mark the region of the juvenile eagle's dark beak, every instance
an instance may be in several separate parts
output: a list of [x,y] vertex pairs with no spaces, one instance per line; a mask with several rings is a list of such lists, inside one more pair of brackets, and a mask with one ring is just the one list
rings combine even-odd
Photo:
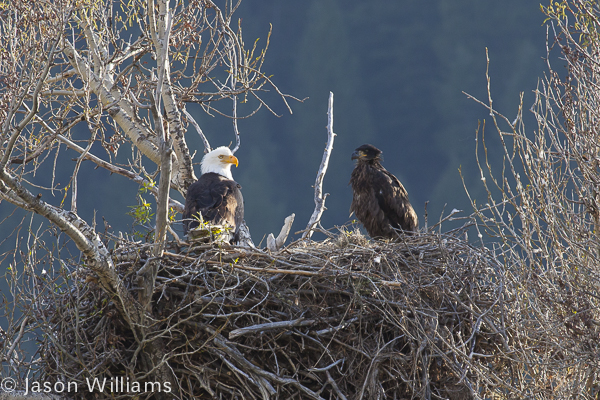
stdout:
[[352,153],[351,160],[352,160],[361,158],[362,154],[360,151],[355,151]]

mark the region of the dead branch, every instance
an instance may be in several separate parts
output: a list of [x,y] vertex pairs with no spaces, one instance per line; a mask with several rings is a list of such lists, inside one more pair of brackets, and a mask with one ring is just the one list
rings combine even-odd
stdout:
[[315,189],[315,194],[314,198],[315,202],[315,208],[302,238],[311,238],[313,231],[313,229],[320,220],[322,214],[325,209],[325,200],[328,194],[323,194],[323,180],[327,170],[330,156],[333,146],[335,134],[333,131],[333,93],[330,92],[328,107],[328,122],[327,126],[328,138],[321,163],[317,175],[314,187]]
[[303,318],[301,318],[291,321],[282,321],[270,323],[256,325],[242,328],[234,330],[229,333],[229,338],[230,340],[243,335],[271,330],[288,329],[293,327],[308,326],[314,325],[318,320],[307,320]]
[[182,110],[188,120],[194,127],[196,131],[200,137],[203,143],[204,147],[204,153],[208,153],[212,150],[210,145],[200,126],[184,107]]
[[295,217],[293,212],[291,215],[285,218],[284,223],[277,238],[276,239],[272,233],[270,233],[267,238],[267,248],[271,251],[276,251],[282,248],[288,236]]

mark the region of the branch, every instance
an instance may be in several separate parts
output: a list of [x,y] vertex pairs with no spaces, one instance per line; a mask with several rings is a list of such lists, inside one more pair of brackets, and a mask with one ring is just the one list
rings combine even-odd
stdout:
[[[5,168],[12,153],[12,150],[17,139],[21,132],[25,127],[37,113],[39,104],[38,103],[39,96],[45,80],[48,74],[53,61],[55,48],[60,38],[57,38],[51,48],[46,65],[41,75],[38,79],[36,87],[33,94],[32,107],[26,117],[16,126],[14,128],[7,145],[0,166],[0,168]],[[18,105],[15,105],[14,110],[18,109]]]
[[78,158],[73,172],[72,179],[71,211],[74,213],[77,213],[77,199],[78,191],[77,193],[78,183],[78,175],[82,161],[86,158],[85,157],[89,152],[91,148],[94,143],[96,135],[96,131],[91,125],[89,120],[89,116],[86,116],[88,128],[92,134],[87,147],[84,151]]
[[326,371],[326,376],[327,374],[328,381],[338,395],[341,400],[347,400],[347,399],[344,395],[339,388],[337,384],[330,374],[329,371]]
[[[260,272],[264,273],[277,274],[283,274],[304,276],[317,277],[324,276],[321,273],[304,270],[288,270],[273,268],[259,268],[247,266],[240,264],[232,263],[228,265],[233,268],[240,269],[248,271]],[[206,263],[216,265],[223,265],[223,262],[217,261],[207,260]]]
[[63,51],[71,63],[77,70],[83,82],[88,85],[92,91],[96,94],[110,115],[141,152],[156,164],[160,164],[160,155],[154,143],[149,138],[154,137],[153,133],[134,121],[133,114],[133,110],[131,106],[114,86],[109,90],[104,86],[102,80],[91,71],[89,65],[81,59],[73,44],[66,42],[67,44]]
[[315,319],[306,319],[302,317],[295,320],[289,321],[281,321],[269,323],[260,324],[241,328],[233,330],[229,333],[229,338],[230,340],[240,336],[245,335],[252,333],[256,333],[270,330],[287,329],[295,327],[304,326],[309,326],[313,325],[319,321]]
[[[314,392],[301,384],[297,380],[290,378],[284,378],[270,372],[263,370],[247,360],[239,350],[235,347],[233,343],[228,342],[222,335],[210,327],[205,325],[204,328],[212,337],[212,339],[216,346],[215,350],[224,352],[232,359],[234,360],[246,370],[250,371],[254,374],[268,381],[272,381],[284,385],[291,385],[297,388],[301,391],[308,397],[319,400],[324,400],[319,394]],[[197,324],[202,326],[204,324]],[[271,385],[265,385],[268,387]]]
[[172,155],[173,151],[169,147],[168,142],[163,142],[161,145],[162,158],[158,191],[157,202],[155,237],[154,257],[161,257],[163,252],[166,239],[166,234],[168,225],[169,205],[169,192],[172,170]]
[[[84,158],[93,162],[99,166],[104,168],[111,172],[127,177],[140,185],[145,185],[150,192],[156,197],[158,197],[158,189],[155,187],[150,185],[151,182],[139,175],[105,161],[90,153],[86,153]],[[56,139],[58,139],[70,148],[80,153],[84,153],[85,150],[62,135],[58,134]],[[184,206],[179,201],[169,198],[169,207],[173,208],[179,212],[183,212]]]
[[[155,102],[156,110],[160,111],[161,107],[160,107],[163,84],[168,84],[169,80],[165,75],[169,70],[168,59],[169,42],[172,18],[169,10],[165,10],[166,27],[161,39],[156,40],[155,43],[157,46],[157,53],[160,54],[158,69],[159,69],[156,87]],[[162,45],[162,48],[158,46]]]
[[156,93],[157,112],[161,110],[159,106],[161,99],[164,107],[164,116],[167,122],[172,145],[176,158],[176,163],[173,167],[173,179],[179,188],[186,189],[195,181],[195,176],[189,149],[185,139],[185,133],[181,119],[181,113],[175,97],[170,77],[171,66],[169,60],[169,45],[173,15],[169,7],[168,1],[162,0],[158,1],[158,22],[154,10],[154,0],[149,0],[149,14],[151,33],[151,40],[156,50],[156,54],[160,56],[158,68],[159,72]]
[[282,247],[286,240],[289,234],[290,230],[295,217],[293,212],[291,215],[285,218],[284,223],[279,234],[276,239],[272,233],[270,233],[267,238],[267,248],[271,251],[277,251]]
[[[162,116],[161,103],[161,94],[163,87],[163,82],[167,87],[168,79],[164,75],[169,71],[168,64],[168,45],[172,20],[170,11],[166,8],[164,11],[166,23],[162,37],[162,49],[157,48],[157,52],[161,49],[159,63],[159,72],[154,105],[152,112],[154,116],[155,128],[158,133],[159,149],[161,157],[159,186],[158,190],[156,220],[155,234],[154,257],[162,257],[165,242],[168,223],[168,209],[169,193],[172,170],[172,154],[170,134],[168,127],[165,126]],[[147,296],[145,300],[149,301],[153,290],[155,277],[158,270],[158,263],[153,270],[150,279],[146,282]]]
[[[152,103],[151,111],[157,136],[160,159],[160,176],[157,200],[156,222],[154,234],[153,257],[137,272],[138,278],[137,283],[139,288],[138,299],[144,309],[151,311],[151,299],[154,291],[156,278],[160,264],[160,259],[163,255],[168,225],[168,210],[169,193],[172,170],[172,152],[169,128],[163,119],[161,103],[163,84],[169,79],[164,77],[168,69],[168,42],[170,34],[171,16],[169,10],[162,1],[160,9],[166,20],[166,26],[161,31],[161,38],[157,37],[156,31],[152,29],[152,35],[156,48],[156,53],[160,55],[158,59],[158,75],[155,92]],[[154,22],[150,25],[156,28]]]
[[210,145],[207,139],[199,125],[191,115],[191,113],[190,115],[184,107],[182,111],[186,116],[186,117],[196,130],[202,141],[204,146],[204,152],[205,154],[211,151],[212,150]]
[[325,209],[325,200],[327,194],[323,195],[323,180],[327,170],[331,151],[332,151],[335,134],[333,131],[333,93],[330,92],[328,107],[328,123],[327,127],[328,135],[328,139],[319,170],[318,171],[315,183],[315,208],[307,226],[307,228],[303,235],[303,238],[310,238],[312,235],[314,226],[319,222],[322,214]]
[[13,357],[13,353],[18,344],[20,343],[24,335],[25,331],[29,318],[29,317],[26,316],[21,323],[21,324],[17,338],[15,338],[12,344],[8,350],[4,359],[10,362],[11,362]]
[[[231,62],[230,69],[231,88],[232,92],[235,92],[237,83],[238,69],[238,60],[236,52],[237,48],[234,43],[235,34],[229,41],[229,57]],[[233,108],[232,112],[233,120],[233,126],[236,139],[236,144],[232,151],[233,155],[239,150],[240,144],[240,136],[237,119],[238,119],[237,110],[237,96],[233,94],[232,98],[233,102]]]
[[[57,133],[44,121],[37,117],[39,123],[43,125],[49,132],[69,148],[82,154],[84,158],[93,162],[99,166],[109,171],[123,176],[134,181],[136,183],[140,185],[146,186],[149,191],[156,197],[158,197],[158,191],[156,187],[150,185],[150,181],[135,173],[107,162],[88,152],[86,153],[85,149],[76,144],[63,135]],[[179,212],[183,212],[184,207],[179,201],[169,198],[169,207],[173,208]],[[15,204],[12,200],[11,203]]]

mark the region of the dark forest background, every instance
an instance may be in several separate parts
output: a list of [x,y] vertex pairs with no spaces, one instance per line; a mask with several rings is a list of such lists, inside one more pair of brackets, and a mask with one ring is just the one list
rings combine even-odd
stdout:
[[[237,155],[241,164],[232,173],[243,188],[247,221],[256,244],[271,231],[277,234],[286,215],[297,213],[292,232],[304,229],[314,207],[312,187],[327,138],[327,99],[330,91],[334,92],[334,130],[337,134],[323,189],[329,194],[321,224],[327,228],[348,223],[351,192],[348,183],[353,164],[349,154],[362,143],[370,143],[383,150],[385,167],[403,182],[423,226],[424,205],[427,201],[430,224],[437,221],[443,209],[471,211],[459,172],[460,167],[467,186],[477,200],[483,202],[485,198],[475,160],[475,133],[479,122],[489,116],[486,110],[464,95],[465,91],[483,100],[487,99],[486,52],[488,48],[495,109],[511,118],[517,114],[520,92],[524,92],[524,109],[531,105],[538,78],[544,73],[546,29],[539,2],[518,0],[495,1],[467,0],[444,1],[324,0],[244,0],[236,15],[241,21],[247,48],[256,40],[263,47],[273,26],[264,70],[283,92],[305,100],[301,103],[291,101],[292,115],[275,93],[265,93],[264,97],[280,118],[263,108],[254,116],[240,121],[242,145]],[[123,177],[113,175],[85,161],[79,176],[79,213],[86,221],[107,219],[114,232],[132,230],[133,219],[126,214],[136,202],[138,187]],[[213,147],[229,144],[234,138],[231,121],[189,106]],[[57,167],[59,180],[68,181],[73,170],[75,153],[66,153]],[[194,161],[200,162],[203,148],[195,134],[190,132],[187,144],[198,152]],[[494,134],[489,134],[488,143],[491,157],[500,160],[502,155]],[[3,201],[0,205],[0,220],[14,212],[14,207]],[[2,223],[0,237],[9,237],[12,228]],[[56,193],[56,203],[60,202],[64,193]],[[121,156],[126,158],[129,150],[121,149]]]

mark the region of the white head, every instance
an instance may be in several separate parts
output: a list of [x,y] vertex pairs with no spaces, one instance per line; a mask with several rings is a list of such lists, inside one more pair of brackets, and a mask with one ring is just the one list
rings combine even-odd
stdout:
[[225,146],[221,146],[206,154],[201,161],[201,173],[204,174],[210,172],[219,174],[233,181],[231,170],[232,165],[238,166],[238,159],[234,156],[229,148]]

